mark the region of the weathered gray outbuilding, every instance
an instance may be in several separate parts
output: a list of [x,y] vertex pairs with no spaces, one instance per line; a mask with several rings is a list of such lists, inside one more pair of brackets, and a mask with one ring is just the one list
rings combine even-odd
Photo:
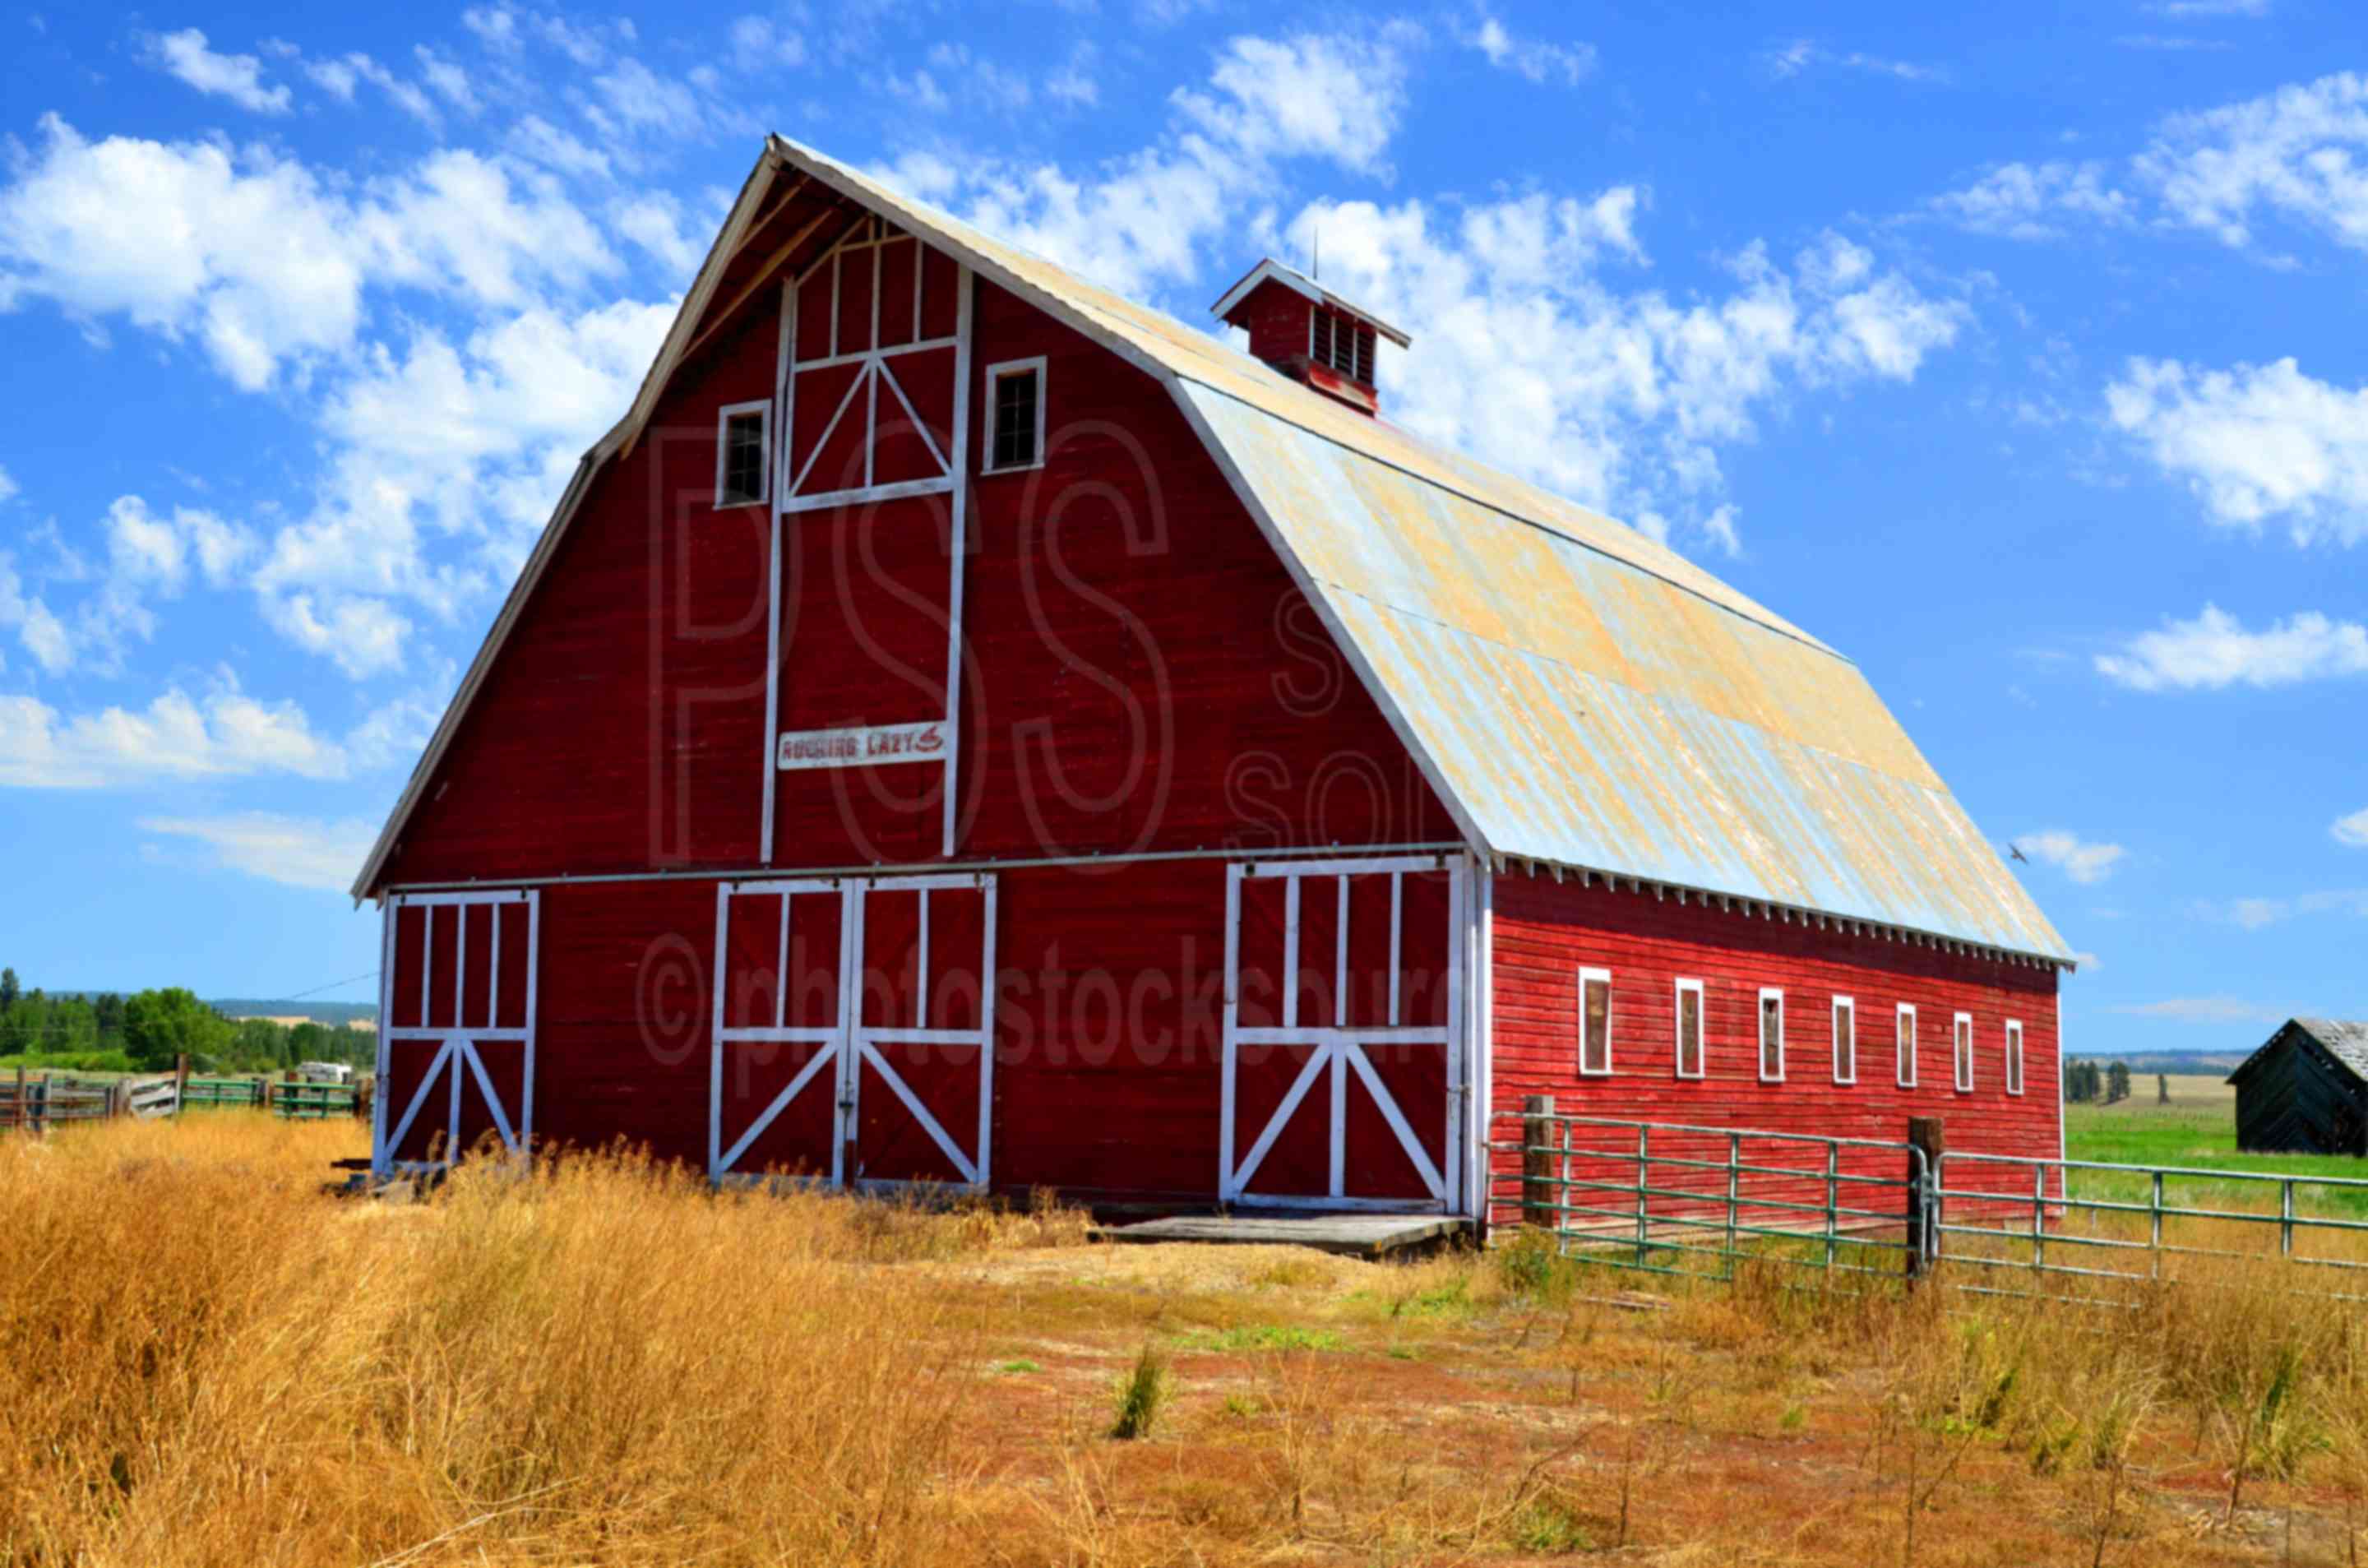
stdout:
[[2368,1155],[2368,1022],[2298,1017],[2288,1021],[2237,1068],[2227,1081],[2237,1088],[2237,1127],[2240,1148],[2251,1152]]

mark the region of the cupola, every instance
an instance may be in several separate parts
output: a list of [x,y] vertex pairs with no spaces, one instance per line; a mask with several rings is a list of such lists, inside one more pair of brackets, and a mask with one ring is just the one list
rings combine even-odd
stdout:
[[1402,349],[1411,346],[1408,335],[1295,269],[1270,258],[1262,261],[1216,301],[1212,311],[1223,320],[1247,332],[1250,352],[1285,375],[1372,416],[1378,411],[1375,360],[1379,340],[1385,339]]

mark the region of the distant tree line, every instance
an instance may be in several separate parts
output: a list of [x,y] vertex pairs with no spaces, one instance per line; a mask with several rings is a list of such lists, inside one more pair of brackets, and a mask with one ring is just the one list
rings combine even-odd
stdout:
[[21,1066],[90,1072],[169,1071],[185,1053],[198,1070],[211,1072],[273,1072],[314,1060],[368,1065],[375,1061],[376,1036],[369,1030],[304,1022],[291,1026],[259,1017],[230,1019],[183,987],[152,989],[131,994],[46,994],[39,987],[25,991],[14,969],[0,969],[0,1068]]
[[[2112,1104],[2131,1097],[2131,1074],[2126,1064],[2119,1061],[2100,1066],[2097,1062],[2075,1060],[2066,1063],[2063,1072],[2064,1098],[2068,1103]],[[2158,1082],[2158,1094],[2164,1093]]]

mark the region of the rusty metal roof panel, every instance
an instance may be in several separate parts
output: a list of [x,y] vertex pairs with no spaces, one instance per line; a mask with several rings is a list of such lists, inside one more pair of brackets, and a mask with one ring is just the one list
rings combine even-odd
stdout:
[[1497,854],[1604,870],[1901,927],[2003,949],[2068,959],[2065,944],[1849,660],[1768,619],[1745,613],[1631,560],[1473,500],[1204,384],[1184,392],[1475,831]]

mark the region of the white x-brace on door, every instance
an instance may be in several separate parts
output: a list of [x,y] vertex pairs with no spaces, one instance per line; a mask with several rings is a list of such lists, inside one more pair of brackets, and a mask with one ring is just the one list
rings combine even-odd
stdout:
[[392,894],[383,914],[380,1033],[373,1118],[373,1170],[378,1176],[444,1168],[490,1133],[514,1154],[529,1151],[532,1129],[539,894],[530,890]]

